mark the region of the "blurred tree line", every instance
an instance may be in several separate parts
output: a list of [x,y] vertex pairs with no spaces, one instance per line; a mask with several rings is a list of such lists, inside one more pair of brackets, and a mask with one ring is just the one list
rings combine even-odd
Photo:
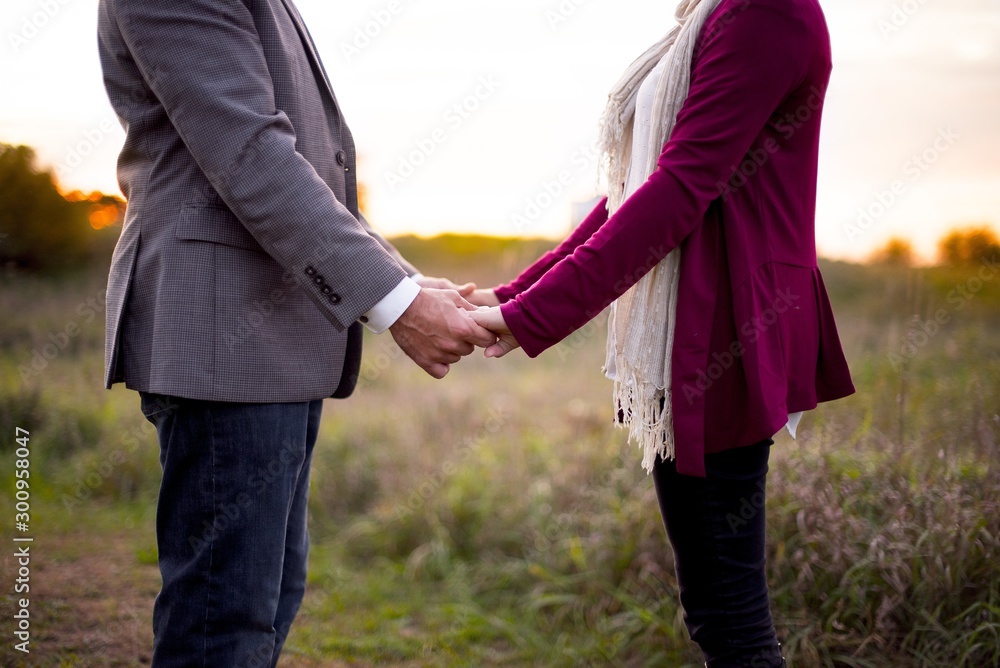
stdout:
[[[46,273],[76,269],[90,263],[108,265],[124,219],[125,203],[118,197],[97,192],[86,194],[76,191],[64,194],[59,189],[52,171],[37,168],[35,152],[31,148],[0,143],[0,269]],[[953,230],[940,240],[938,246],[938,262],[947,265],[973,264],[1000,256],[1000,240],[988,225]],[[893,238],[869,257],[872,263],[901,266],[912,266],[916,258],[911,244],[907,239]],[[367,193],[360,184],[360,199]]]
[[[951,266],[978,264],[984,261],[1000,259],[1000,239],[989,225],[981,225],[952,230],[938,241],[937,258],[939,264]],[[912,266],[917,259],[910,240],[894,236],[868,258],[872,263],[899,266]]]
[[14,146],[0,143],[0,266],[7,270],[52,273],[75,269],[94,261],[108,262],[119,233],[125,205],[120,198],[96,192],[88,195],[78,191],[62,194],[51,171],[37,168],[35,152],[27,146]]
[[939,253],[941,261],[945,264],[974,264],[1000,256],[1000,241],[990,227],[982,226],[953,231],[939,241]]

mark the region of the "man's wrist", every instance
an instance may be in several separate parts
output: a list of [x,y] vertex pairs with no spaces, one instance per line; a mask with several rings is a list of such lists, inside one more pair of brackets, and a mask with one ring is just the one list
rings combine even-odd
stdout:
[[375,334],[381,334],[391,327],[410,306],[416,298],[421,289],[415,280],[411,277],[404,277],[399,284],[374,306],[359,318],[359,322]]

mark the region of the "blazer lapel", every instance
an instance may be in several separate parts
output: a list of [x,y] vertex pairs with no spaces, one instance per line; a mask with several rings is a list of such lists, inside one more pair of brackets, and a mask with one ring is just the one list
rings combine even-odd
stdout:
[[297,9],[291,0],[281,0],[281,1],[290,17],[311,60],[316,75],[329,94],[335,106],[339,108],[334,91],[314,43]]

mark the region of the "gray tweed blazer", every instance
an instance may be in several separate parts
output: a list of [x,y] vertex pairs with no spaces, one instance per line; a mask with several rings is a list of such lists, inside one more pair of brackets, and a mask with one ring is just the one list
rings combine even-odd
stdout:
[[99,7],[99,49],[107,94],[128,135],[118,162],[118,179],[128,201],[125,223],[113,257],[107,291],[106,386],[123,381],[132,389],[195,399],[254,403],[303,401],[351,394],[360,365],[362,331],[355,321],[415,269],[369,227],[358,212],[355,146],[315,47],[291,0],[101,0]]

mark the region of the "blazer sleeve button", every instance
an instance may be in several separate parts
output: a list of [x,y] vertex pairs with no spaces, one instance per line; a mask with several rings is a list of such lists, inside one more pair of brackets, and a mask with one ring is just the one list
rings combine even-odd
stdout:
[[332,304],[339,304],[342,300],[341,296],[336,293],[334,293],[329,295],[329,299]]
[[326,295],[330,295],[332,293],[332,289],[331,287],[327,285],[323,285],[321,289],[322,294]]
[[314,267],[310,265],[305,268],[305,273],[306,275],[311,277],[316,275],[317,271]]
[[343,150],[339,150],[336,154],[336,159],[338,164],[342,166],[346,165],[347,159],[347,153]]

